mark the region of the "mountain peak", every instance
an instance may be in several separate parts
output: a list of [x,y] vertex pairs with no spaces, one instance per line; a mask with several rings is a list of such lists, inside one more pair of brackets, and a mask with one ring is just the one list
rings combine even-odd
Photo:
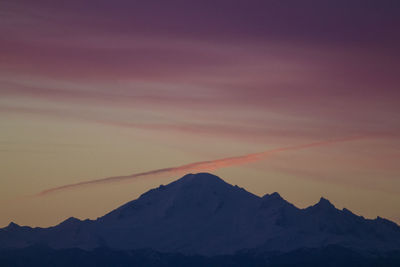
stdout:
[[60,223],[60,225],[64,225],[63,226],[76,224],[82,221],[74,217],[70,217],[64,221]]
[[8,226],[7,225],[6,229],[14,229],[19,228],[21,227],[17,224],[13,222],[10,222]]
[[188,174],[174,182],[165,186],[165,187],[175,191],[175,196],[190,195],[192,199],[194,197],[201,198],[202,203],[203,202],[210,199],[207,199],[213,196],[218,195],[222,196],[222,195],[226,196],[226,194],[236,194],[236,196],[243,194],[258,198],[256,196],[237,186],[233,186],[217,176],[209,173],[197,173],[195,174]]
[[210,184],[221,183],[226,183],[226,182],[217,176],[212,174],[203,172],[204,173],[197,173],[193,174],[191,173],[184,176],[175,182],[186,183],[193,183]]
[[335,209],[335,206],[327,199],[323,197],[321,197],[318,203],[313,206],[313,207],[318,208],[327,209],[331,209],[331,208]]
[[264,208],[269,208],[273,207],[274,209],[279,208],[287,207],[291,208],[295,208],[294,206],[281,197],[279,193],[275,192],[273,193],[264,195],[261,199],[261,208],[266,209]]
[[267,194],[262,197],[264,199],[268,199],[266,198],[271,199],[276,199],[278,200],[283,199],[278,192],[275,192],[271,194]]
[[[174,218],[174,216],[181,216],[179,220],[175,218],[178,223],[191,217],[200,217],[206,214],[208,216],[226,209],[233,213],[235,209],[229,207],[240,205],[247,205],[250,201],[256,208],[259,197],[250,193],[243,189],[232,185],[226,182],[217,176],[207,173],[200,173],[192,174],[186,175],[179,179],[166,185],[150,190],[143,194],[136,200],[131,201],[102,217],[102,220],[110,221],[114,218],[131,218],[131,220],[138,218],[137,214],[151,207],[152,211],[148,218],[152,221],[156,218]],[[186,219],[181,218],[186,216]]]
[[217,176],[209,173],[200,173],[192,174],[192,173],[186,175],[179,179],[165,186],[166,187],[174,187],[179,188],[182,190],[191,190],[198,191],[202,188],[207,191],[208,190],[215,190],[225,188],[224,190],[229,190],[234,187]]
[[177,180],[170,183],[166,185],[161,185],[157,188],[152,189],[142,194],[141,197],[148,197],[154,194],[158,194],[161,191],[175,191],[176,189],[183,188],[187,189],[190,188],[194,189],[199,187],[208,188],[214,187],[217,185],[226,185],[231,186],[219,177],[209,173],[198,173],[194,174],[190,173],[185,175]]

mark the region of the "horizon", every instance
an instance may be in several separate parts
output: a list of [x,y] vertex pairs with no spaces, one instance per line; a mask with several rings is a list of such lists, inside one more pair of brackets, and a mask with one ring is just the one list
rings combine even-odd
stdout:
[[[197,176],[205,174],[208,175],[214,176],[219,179],[231,186],[239,186],[237,185],[233,185],[229,183],[227,183],[224,179],[213,174],[208,172],[201,172],[197,173],[188,173],[177,179],[167,184],[161,184],[142,193],[138,198],[134,199],[131,200],[126,203],[122,203],[124,205],[130,202],[139,198],[143,195],[149,192],[154,189],[158,189],[163,186],[167,186],[182,179],[187,176],[192,175]],[[309,206],[304,208],[300,208],[293,204],[294,203],[289,203],[299,209],[306,209],[308,208],[316,205],[322,201],[326,201],[331,204],[336,208],[336,206],[328,199],[322,196],[321,196],[318,202],[315,203]],[[286,201],[285,198],[280,195],[279,192],[273,192],[269,194],[258,195],[245,189],[241,187],[238,187],[243,189],[247,192],[251,194],[260,198],[261,198],[268,195],[276,195],[276,194],[284,200]],[[54,225],[50,226],[50,227],[58,225],[69,219],[74,218],[72,219],[86,220],[90,218],[81,218],[81,219],[71,216],[64,220],[59,222]],[[18,225],[19,226],[27,226],[32,227],[28,225],[20,225],[14,222],[10,222],[8,226],[14,224]],[[103,215],[101,216],[103,216],[119,208],[120,207],[114,207],[116,208],[112,210]],[[360,216],[364,217],[364,216],[357,214],[355,215]],[[377,219],[375,218],[365,218],[368,219]],[[347,208],[344,207],[342,210]],[[99,217],[95,219],[93,220],[95,220],[99,218]],[[202,178],[198,178],[196,179],[200,179]],[[381,216],[376,216],[379,217]]]
[[309,207],[323,195],[339,209],[346,208],[367,218],[383,217],[400,225],[400,68],[399,1],[355,0],[321,1],[316,0],[292,1],[259,0],[149,1],[90,1],[4,0],[0,5],[0,229],[13,221],[20,225],[45,227],[56,224],[70,217],[94,219],[137,197],[142,193],[161,184],[167,184],[186,172],[208,171],[257,195],[277,192],[299,208]]
[[[196,176],[196,179],[205,179],[200,177],[205,175],[214,177],[221,180],[229,186],[236,187],[243,189],[247,192],[261,199],[266,196],[278,195],[280,198],[294,206],[296,208],[301,210],[305,210],[309,208],[317,205],[321,203],[326,202],[333,206],[336,209],[342,211],[347,210],[356,215],[363,218],[368,220],[385,219],[387,220],[387,218],[384,218],[378,215],[377,217],[373,218],[368,218],[360,214],[353,213],[353,212],[345,207],[340,209],[336,207],[334,203],[333,203],[328,199],[321,195],[318,201],[308,206],[302,208],[298,207],[294,204],[289,202],[278,192],[273,192],[269,194],[268,193],[260,195],[256,194],[241,187],[240,186],[231,184],[227,182],[221,177],[209,172],[200,172],[196,173],[189,173],[185,174],[181,177],[166,184],[161,184],[142,193],[136,198],[128,201],[127,203],[123,203],[122,205],[115,208],[96,218],[91,219],[87,218],[77,218],[72,216],[65,219],[53,225],[47,227],[53,227],[63,223],[64,222],[71,219],[77,219],[81,221],[88,220],[96,220],[100,218],[133,201],[138,199],[142,196],[153,190],[157,190],[162,187],[166,187],[171,185],[178,181],[183,181],[184,178],[188,176]],[[12,221],[5,227],[9,227],[11,225],[34,227],[29,225],[20,225]],[[400,227],[398,223],[391,221],[395,223],[396,225]]]

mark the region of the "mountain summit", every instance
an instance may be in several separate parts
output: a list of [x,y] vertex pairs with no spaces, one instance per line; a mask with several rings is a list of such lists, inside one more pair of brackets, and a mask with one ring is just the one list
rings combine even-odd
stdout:
[[48,228],[39,228],[21,227],[14,224],[0,230],[0,248],[13,247],[25,247],[36,244],[45,244],[53,248],[74,248],[93,249],[99,247],[107,247],[115,249],[130,249],[149,248],[164,252],[179,252],[187,254],[201,254],[206,255],[229,254],[246,249],[257,249],[263,251],[289,251],[302,248],[318,248],[330,245],[338,245],[354,249],[387,251],[400,248],[400,227],[385,219],[368,220],[353,214],[348,209],[338,210],[328,200],[323,198],[315,205],[305,209],[299,209],[285,200],[277,193],[258,197],[237,186],[232,186],[213,174],[199,173],[189,174],[167,185],[162,185],[143,194],[138,198],[95,220],[82,221],[75,218],[70,218],[56,226]]

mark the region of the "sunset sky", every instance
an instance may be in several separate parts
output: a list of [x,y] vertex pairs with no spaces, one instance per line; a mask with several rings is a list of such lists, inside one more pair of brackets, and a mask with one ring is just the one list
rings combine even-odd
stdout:
[[[302,208],[315,204],[322,195],[339,208],[345,207],[368,218],[385,217],[400,224],[400,33],[400,1],[341,0],[337,1],[312,0],[296,1],[261,0],[143,1],[113,0],[82,1],[4,0],[0,2],[0,228],[13,221],[21,225],[40,226],[54,225],[71,216],[82,219],[98,217],[154,187],[171,182],[187,172],[208,171],[259,196],[277,191],[287,200]],[[92,183],[42,195],[43,190],[112,177],[128,177],[104,183]],[[151,172],[141,176],[131,176],[142,172]],[[202,164],[179,168],[197,162]]]

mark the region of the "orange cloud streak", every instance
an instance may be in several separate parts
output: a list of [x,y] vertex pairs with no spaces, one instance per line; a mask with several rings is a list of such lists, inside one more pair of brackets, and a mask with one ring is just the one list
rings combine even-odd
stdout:
[[300,150],[315,147],[323,146],[338,143],[358,140],[364,138],[363,136],[356,136],[354,137],[328,140],[300,145],[284,147],[265,151],[259,153],[255,153],[239,156],[231,157],[208,161],[204,161],[192,163],[180,166],[165,168],[123,176],[115,176],[75,183],[52,188],[45,190],[35,195],[36,196],[44,196],[49,194],[71,189],[87,186],[101,184],[122,182],[125,181],[143,177],[165,174],[185,174],[188,172],[192,172],[211,171],[231,166],[235,166],[253,162],[259,161],[269,156],[280,152]]

